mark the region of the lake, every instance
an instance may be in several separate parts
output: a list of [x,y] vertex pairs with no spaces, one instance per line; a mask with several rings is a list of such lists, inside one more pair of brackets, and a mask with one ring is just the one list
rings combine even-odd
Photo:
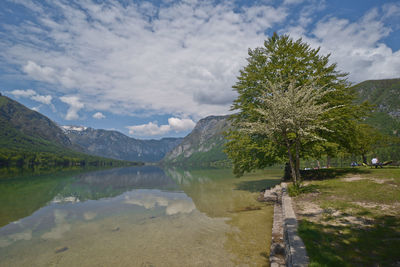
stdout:
[[88,172],[76,171],[4,179],[0,179],[0,266],[268,266],[268,255],[271,235],[273,206],[267,203],[261,203],[256,200],[260,190],[278,183],[282,173],[282,169],[274,169],[253,173],[240,178],[235,178],[230,169],[214,169],[182,170],[173,168],[163,169],[153,166],[144,166],[92,171]]

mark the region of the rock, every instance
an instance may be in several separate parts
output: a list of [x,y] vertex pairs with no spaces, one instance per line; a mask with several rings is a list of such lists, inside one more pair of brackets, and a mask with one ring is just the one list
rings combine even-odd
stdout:
[[271,245],[271,250],[270,254],[273,255],[285,255],[285,248],[282,244],[276,243],[275,243]]
[[61,247],[56,249],[55,252],[56,253],[60,253],[65,251],[69,249],[66,245],[65,247]]
[[262,201],[275,202],[278,200],[279,192],[281,191],[281,187],[282,186],[278,185],[274,187],[269,189],[264,192]]

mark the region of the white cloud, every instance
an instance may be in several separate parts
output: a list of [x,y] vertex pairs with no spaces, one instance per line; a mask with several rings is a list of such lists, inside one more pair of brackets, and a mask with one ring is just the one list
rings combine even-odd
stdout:
[[100,112],[96,112],[92,117],[96,119],[103,119],[107,117],[102,113]]
[[347,19],[342,19],[335,17],[330,17],[317,22],[311,32],[307,32],[305,28],[297,26],[288,28],[287,32],[293,37],[297,38],[301,37],[312,46],[316,48],[321,47],[321,54],[326,54],[331,53],[331,62],[338,62],[338,69],[349,73],[349,77],[352,82],[359,82],[369,79],[375,79],[394,78],[400,76],[400,50],[394,51],[381,41],[390,34],[391,30],[389,26],[384,24],[382,18],[386,14],[375,8],[370,10],[362,17],[358,21],[352,22]]
[[53,68],[49,67],[43,67],[39,65],[34,62],[29,60],[26,65],[23,66],[23,70],[30,76],[34,79],[41,81],[52,82],[54,82],[55,71]]
[[52,96],[48,95],[44,96],[45,95],[34,95],[30,98],[38,102],[48,105],[50,105],[52,100]]
[[190,130],[194,128],[195,124],[191,119],[181,119],[172,117],[168,119],[168,125],[159,125],[155,123],[151,122],[146,124],[131,126],[126,126],[129,130],[129,134],[137,136],[157,136],[164,135],[171,132],[179,132],[186,131]]
[[[42,5],[40,1],[34,3],[24,0],[17,0],[32,12],[29,19],[18,25],[4,25],[5,32],[0,40],[0,61],[2,65],[20,66],[25,78],[47,83],[47,88],[51,88],[53,95],[79,95],[79,105],[71,106],[66,118],[78,118],[78,111],[82,109],[107,111],[117,114],[167,114],[178,117],[188,116],[196,120],[207,115],[227,114],[232,101],[236,96],[231,87],[235,84],[240,69],[246,64],[247,49],[262,46],[268,30],[290,33],[294,37],[301,37],[314,47],[321,47],[321,54],[332,53],[332,62],[338,62],[339,69],[350,74],[350,81],[357,82],[366,79],[400,77],[400,50],[394,51],[383,42],[393,30],[397,30],[400,4],[390,3],[369,11],[360,19],[345,19],[329,14],[320,21],[318,12],[327,6],[327,1],[309,0],[281,0],[281,6],[270,5],[268,1],[258,1],[265,4],[249,4],[242,8],[234,5],[231,1],[177,1],[157,6],[145,1],[138,3],[133,1],[122,4],[117,1],[103,1],[99,4],[92,0],[76,1],[70,5],[68,1],[50,1]],[[170,132],[170,124],[158,126],[155,122],[142,125],[132,126],[136,132]],[[391,25],[390,19],[398,21]]]
[[60,0],[47,3],[46,7],[36,4],[32,20],[12,29],[8,37],[24,41],[1,46],[6,61],[21,65],[23,70],[31,79],[50,83],[57,93],[73,95],[79,93],[81,102],[89,109],[99,109],[120,114],[150,113],[180,115],[185,114],[197,119],[212,114],[226,114],[235,95],[231,87],[235,82],[240,68],[244,65],[248,48],[262,45],[265,38],[265,31],[286,18],[287,14],[286,9],[265,5],[259,5],[247,7],[240,10],[229,2],[217,3],[210,1],[177,2],[157,7],[148,2],[137,4],[132,2],[123,6],[116,1],[97,4],[92,1],[81,1],[69,6]]
[[35,91],[31,89],[26,89],[28,90],[15,90],[8,92],[18,98],[20,97],[29,98],[37,102],[44,104],[49,105],[54,109],[54,107],[52,103],[52,99],[53,99],[51,95],[41,95],[39,94]]
[[129,134],[137,136],[150,136],[163,135],[171,131],[169,125],[164,125],[158,126],[156,123],[150,122],[149,123],[140,125],[130,126],[126,126],[129,130]]
[[10,92],[8,92],[18,98],[19,97],[23,97],[28,98],[34,95],[36,95],[36,92],[34,90],[30,89],[26,90],[14,90]]
[[195,123],[190,119],[183,119],[173,118],[169,118],[168,121],[170,127],[172,131],[177,131],[175,132],[191,130],[195,125]]
[[388,4],[384,4],[382,8],[383,10],[385,20],[386,19],[392,17],[397,17],[397,19],[399,18],[400,14],[400,3],[386,3]]
[[75,120],[79,119],[79,115],[78,113],[84,106],[84,104],[80,101],[79,97],[75,96],[64,96],[59,98],[61,101],[69,105],[69,107],[67,113],[65,117],[66,120]]

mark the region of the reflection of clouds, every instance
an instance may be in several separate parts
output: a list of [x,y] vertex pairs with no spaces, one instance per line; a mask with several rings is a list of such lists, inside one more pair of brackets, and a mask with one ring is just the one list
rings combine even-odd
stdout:
[[54,203],[75,203],[80,202],[79,198],[74,196],[65,197],[61,196],[57,196],[51,201]]
[[9,235],[4,237],[0,238],[0,248],[2,248],[8,246],[14,242],[21,240],[30,240],[32,237],[32,231],[30,230],[26,230],[26,231]]
[[124,203],[137,205],[143,207],[147,209],[151,209],[157,206],[166,207],[166,215],[172,215],[180,213],[189,213],[195,210],[195,206],[193,202],[189,199],[173,198],[169,198],[155,194],[147,193],[133,195],[129,196],[125,196]]
[[84,219],[86,220],[90,220],[94,219],[97,215],[97,213],[93,212],[88,211],[90,212],[85,212],[83,215]]
[[132,204],[142,206],[148,209],[154,208],[156,205],[161,206],[167,206],[168,204],[168,199],[164,197],[156,196],[157,195],[142,194],[144,195],[134,196],[126,196],[124,202],[128,204]]
[[195,206],[193,202],[186,200],[175,200],[167,206],[166,210],[166,214],[169,215],[171,215],[181,213],[188,213],[192,212],[195,208]]
[[67,212],[66,211],[58,210],[54,210],[55,226],[55,227],[51,229],[51,231],[44,234],[42,236],[43,239],[60,239],[63,235],[63,234],[67,232],[71,229],[71,225],[69,224],[65,221],[65,217],[67,216]]

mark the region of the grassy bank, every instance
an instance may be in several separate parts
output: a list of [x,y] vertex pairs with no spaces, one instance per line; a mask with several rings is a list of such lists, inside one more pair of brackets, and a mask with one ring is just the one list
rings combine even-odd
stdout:
[[355,169],[329,169],[322,180],[306,181],[303,193],[294,198],[296,212],[300,220],[299,233],[305,243],[311,262],[311,266],[399,266],[400,260],[400,168],[387,168],[381,169],[357,168]]

